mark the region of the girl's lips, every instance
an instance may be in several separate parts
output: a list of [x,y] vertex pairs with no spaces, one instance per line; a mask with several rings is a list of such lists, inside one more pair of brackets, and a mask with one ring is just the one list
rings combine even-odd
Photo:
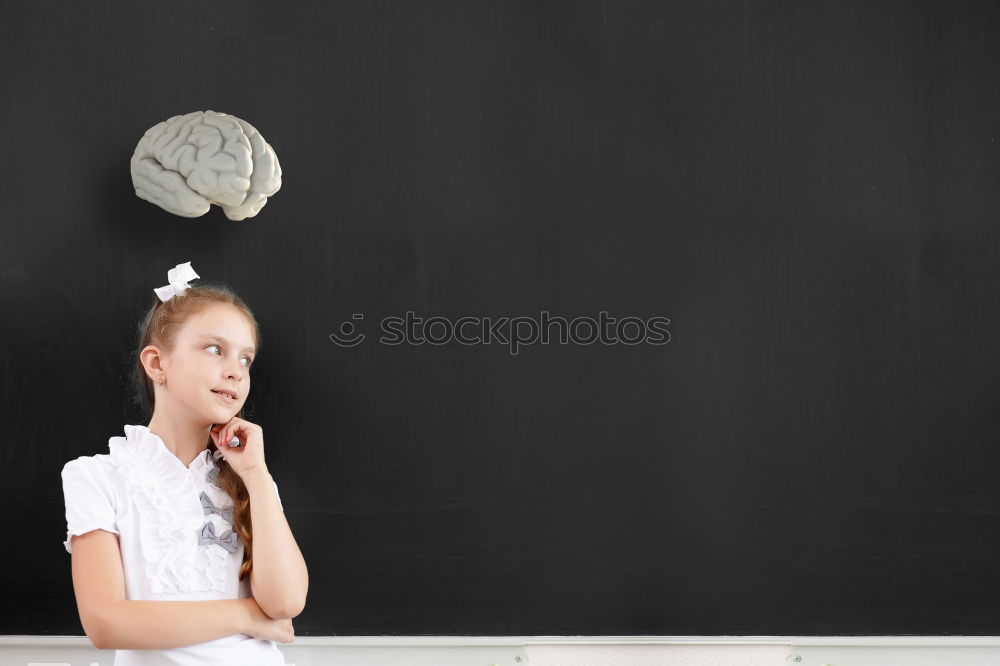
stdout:
[[216,395],[222,400],[228,404],[234,404],[236,401],[236,399],[231,397],[227,394],[214,391],[211,391]]

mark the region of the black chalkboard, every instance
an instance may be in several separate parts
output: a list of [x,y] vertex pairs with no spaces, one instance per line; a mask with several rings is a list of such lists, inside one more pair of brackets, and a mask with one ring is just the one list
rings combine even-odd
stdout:
[[[125,360],[138,318],[174,264],[189,260],[204,279],[228,283],[250,303],[263,327],[264,346],[255,366],[250,418],[264,427],[269,465],[310,571],[309,604],[296,622],[297,635],[720,635],[995,634],[1000,618],[1000,223],[1000,6],[993,2],[273,2],[71,3],[30,1],[0,3],[2,195],[0,199],[0,422],[4,439],[0,501],[5,519],[0,634],[82,634],[72,590],[59,471],[70,458],[107,452],[107,440],[138,419],[127,405]],[[241,117],[261,131],[282,162],[283,186],[256,217],[234,223],[216,207],[199,219],[180,218],[134,196],[128,161],[144,130],[174,115],[209,109]],[[525,344],[380,342],[382,321],[407,314],[436,321],[433,339],[460,318],[541,320],[613,317],[627,338],[664,321],[659,341]],[[346,321],[367,337],[352,348],[331,341]]]

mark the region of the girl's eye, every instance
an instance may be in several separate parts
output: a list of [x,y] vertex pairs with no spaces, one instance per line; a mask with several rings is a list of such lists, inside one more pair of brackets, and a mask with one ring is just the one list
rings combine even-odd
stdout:
[[[250,357],[245,355],[241,358],[246,360],[244,367],[249,368],[253,362],[253,359]],[[219,345],[214,343],[205,347],[206,349],[213,348],[220,349]]]

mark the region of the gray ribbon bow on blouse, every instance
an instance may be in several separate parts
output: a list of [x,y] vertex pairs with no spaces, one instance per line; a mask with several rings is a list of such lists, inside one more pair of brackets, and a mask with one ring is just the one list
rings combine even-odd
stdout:
[[206,545],[217,544],[231,553],[237,552],[238,547],[238,535],[230,529],[220,536],[216,536],[213,522],[207,522],[201,529],[199,536],[199,545]]
[[232,523],[233,507],[219,507],[215,506],[207,494],[203,490],[199,496],[204,514],[207,515],[213,513],[220,515],[225,521]]
[[218,486],[220,471],[219,467],[214,467],[207,473],[206,477],[209,483]]

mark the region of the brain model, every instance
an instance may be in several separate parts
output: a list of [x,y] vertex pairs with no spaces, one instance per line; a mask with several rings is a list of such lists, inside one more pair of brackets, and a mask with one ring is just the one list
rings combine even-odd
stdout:
[[148,129],[140,140],[131,159],[130,168],[136,195],[174,214],[186,217],[198,217],[207,212],[213,203],[219,205],[228,219],[239,220],[255,216],[281,185],[281,169],[274,151],[255,128],[240,118],[208,110],[174,116]]

